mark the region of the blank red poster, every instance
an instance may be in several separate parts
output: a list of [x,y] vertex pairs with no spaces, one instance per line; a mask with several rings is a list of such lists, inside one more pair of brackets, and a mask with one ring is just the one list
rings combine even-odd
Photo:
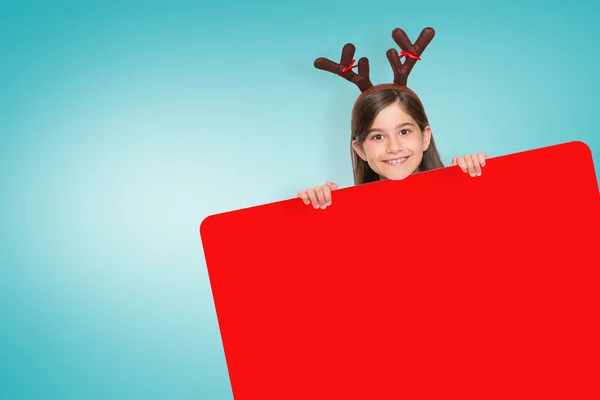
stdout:
[[234,398],[238,400],[261,399],[512,399],[553,398],[600,399],[600,263],[598,255],[599,192],[590,149],[579,141],[489,159],[481,177],[472,178],[457,166],[413,175],[402,181],[384,181],[333,191],[333,204],[325,210],[316,210],[298,198],[207,217],[201,224],[200,231]]

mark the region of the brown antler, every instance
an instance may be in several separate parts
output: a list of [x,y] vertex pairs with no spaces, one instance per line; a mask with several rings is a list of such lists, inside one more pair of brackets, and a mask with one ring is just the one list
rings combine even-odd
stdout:
[[314,65],[316,68],[337,74],[356,84],[362,93],[373,86],[369,78],[369,66],[368,59],[364,57],[360,58],[358,62],[358,75],[351,70],[355,67],[354,62],[355,47],[350,42],[343,47],[340,63],[339,64],[325,58],[319,58],[315,60]]
[[402,56],[406,56],[405,62],[401,64],[400,57],[395,49],[388,50],[386,54],[389,61],[394,72],[394,83],[399,85],[406,86],[408,76],[419,57],[434,37],[435,33],[434,28],[424,28],[414,44],[411,42],[405,32],[401,28],[396,28],[392,33],[392,37],[397,44],[401,48],[403,52]]

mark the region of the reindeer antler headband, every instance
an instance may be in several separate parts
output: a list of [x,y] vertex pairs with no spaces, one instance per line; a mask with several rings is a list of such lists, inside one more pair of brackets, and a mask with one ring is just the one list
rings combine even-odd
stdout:
[[[420,102],[420,100],[414,92],[407,87],[407,82],[408,76],[422,53],[434,37],[435,33],[433,28],[428,27],[423,30],[414,44],[410,40],[404,31],[399,28],[394,29],[392,33],[392,37],[396,43],[402,50],[399,56],[395,48],[389,49],[386,54],[394,73],[394,80],[392,84],[382,84],[374,86],[371,82],[369,76],[369,60],[365,57],[360,58],[357,65],[354,65],[355,46],[349,42],[343,47],[341,59],[339,64],[325,58],[319,58],[315,60],[314,64],[316,68],[337,74],[358,86],[361,91],[361,95],[356,99],[355,105],[364,96],[375,91],[383,89],[395,89],[407,92]],[[358,67],[358,74],[351,70]],[[399,60],[403,57],[407,57],[403,63]]]

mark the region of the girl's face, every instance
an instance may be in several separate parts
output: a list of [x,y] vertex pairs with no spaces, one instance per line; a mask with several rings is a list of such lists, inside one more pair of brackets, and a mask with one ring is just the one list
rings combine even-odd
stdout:
[[417,170],[429,145],[431,137],[431,130],[428,125],[422,132],[412,117],[403,110],[398,103],[394,103],[379,111],[361,147],[353,140],[352,146],[362,160],[366,161],[372,170],[378,174],[382,179],[400,180],[405,178]]

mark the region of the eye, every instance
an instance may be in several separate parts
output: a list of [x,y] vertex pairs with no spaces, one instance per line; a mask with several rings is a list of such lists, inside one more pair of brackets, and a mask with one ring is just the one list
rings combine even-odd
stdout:
[[403,135],[406,135],[410,133],[410,130],[406,129],[403,129],[399,132]]
[[379,134],[375,134],[377,135],[373,135],[371,138],[371,140],[381,140],[383,137],[383,135]]

